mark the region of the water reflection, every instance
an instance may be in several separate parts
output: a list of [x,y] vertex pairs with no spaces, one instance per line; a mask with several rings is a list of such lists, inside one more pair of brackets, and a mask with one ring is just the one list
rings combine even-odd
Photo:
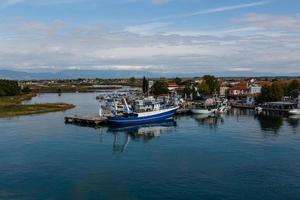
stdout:
[[294,132],[298,131],[295,129],[299,126],[300,116],[300,115],[291,115],[287,120],[288,124],[293,128],[293,132]]
[[161,134],[166,133],[173,132],[176,126],[176,121],[172,119],[159,123],[151,124],[137,125],[131,126],[113,127],[109,127],[106,132],[112,133],[114,134],[113,149],[114,152],[118,152],[121,153],[125,151],[131,140],[139,141],[140,140],[147,142],[155,138],[160,136]]
[[200,125],[207,125],[211,128],[217,128],[218,125],[223,124],[224,124],[224,120],[223,115],[213,115],[205,114],[201,114],[199,115],[193,115],[193,117],[199,124]]
[[265,131],[272,132],[276,135],[282,126],[283,124],[283,118],[282,116],[270,115],[258,114],[260,115],[256,115],[255,117],[259,122],[261,129],[261,130]]

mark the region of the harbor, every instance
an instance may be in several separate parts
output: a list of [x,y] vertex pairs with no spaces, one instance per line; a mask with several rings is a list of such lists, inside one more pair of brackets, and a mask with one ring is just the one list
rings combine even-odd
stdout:
[[[8,191],[9,199],[18,199],[18,194],[24,194],[35,199],[63,199],[74,196],[67,191],[81,187],[80,196],[89,197],[90,192],[98,196],[115,194],[125,199],[132,197],[129,191],[144,191],[137,194],[140,199],[149,197],[153,199],[168,198],[191,198],[195,195],[200,198],[206,190],[215,191],[216,186],[223,193],[215,197],[223,197],[241,199],[246,195],[254,199],[258,196],[250,191],[254,190],[266,197],[273,197],[275,191],[279,198],[285,198],[291,191],[284,188],[297,186],[300,172],[299,164],[296,158],[299,153],[300,137],[300,119],[295,116],[285,117],[281,116],[255,115],[253,110],[231,108],[226,114],[213,116],[188,114],[175,116],[173,121],[150,124],[131,125],[126,127],[101,125],[97,126],[78,126],[64,123],[64,116],[99,116],[98,103],[95,93],[69,93],[60,95],[54,94],[43,94],[35,97],[27,103],[64,102],[76,105],[74,109],[60,112],[6,119],[0,119],[0,126],[3,131],[0,136],[0,148],[2,155],[0,159],[1,167],[0,183],[2,190]],[[177,187],[188,187],[190,192],[183,195]],[[236,171],[246,174],[250,173],[250,178],[236,175]],[[262,183],[261,178],[261,174],[273,174],[266,177]],[[157,174],[165,174],[163,181]],[[39,193],[31,192],[38,188]],[[219,178],[223,183],[214,181]],[[257,186],[252,182],[261,182]],[[156,188],[160,188],[159,194]]]

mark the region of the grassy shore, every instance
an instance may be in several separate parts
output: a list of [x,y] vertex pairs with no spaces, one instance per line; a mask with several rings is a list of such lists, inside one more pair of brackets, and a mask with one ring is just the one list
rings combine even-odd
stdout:
[[61,103],[53,103],[33,104],[21,104],[22,101],[31,99],[36,94],[23,94],[25,95],[20,95],[12,97],[1,97],[0,100],[0,117],[10,117],[24,115],[28,115],[42,113],[55,112],[60,111],[64,111],[75,107],[75,106],[71,104]]

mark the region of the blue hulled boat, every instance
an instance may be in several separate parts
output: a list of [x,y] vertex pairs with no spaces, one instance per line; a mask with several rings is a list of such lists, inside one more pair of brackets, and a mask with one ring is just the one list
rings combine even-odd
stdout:
[[140,124],[151,123],[162,122],[169,118],[173,117],[173,116],[178,108],[180,107],[176,106],[175,107],[171,107],[163,109],[152,111],[137,113],[124,114],[123,116],[119,116],[111,117],[108,118],[108,123],[115,125],[125,125]]

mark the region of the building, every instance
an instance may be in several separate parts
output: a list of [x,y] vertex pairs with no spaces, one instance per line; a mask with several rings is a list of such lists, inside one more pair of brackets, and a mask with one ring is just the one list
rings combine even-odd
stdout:
[[175,83],[169,83],[168,86],[168,90],[171,91],[175,91],[180,87]]

